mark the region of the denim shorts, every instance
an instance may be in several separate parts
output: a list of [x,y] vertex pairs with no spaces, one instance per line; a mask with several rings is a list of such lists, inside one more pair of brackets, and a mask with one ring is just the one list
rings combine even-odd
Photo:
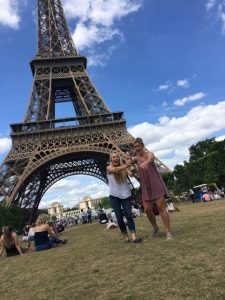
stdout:
[[52,248],[55,243],[53,239],[49,239],[49,241],[44,244],[35,246],[35,250],[38,251],[46,250]]

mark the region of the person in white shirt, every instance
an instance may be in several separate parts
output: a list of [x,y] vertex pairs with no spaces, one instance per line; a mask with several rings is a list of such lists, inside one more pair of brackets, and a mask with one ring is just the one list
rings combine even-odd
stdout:
[[124,243],[129,243],[130,241],[125,223],[124,222],[123,217],[125,216],[127,220],[127,225],[129,229],[132,238],[132,242],[137,243],[141,243],[142,239],[136,237],[136,231],[134,221],[132,216],[131,203],[131,192],[127,180],[127,175],[132,176],[132,173],[129,168],[130,162],[123,163],[120,156],[116,151],[111,154],[111,164],[107,168],[107,176],[109,184],[109,196],[111,205],[115,212],[119,228],[121,232],[124,237]]

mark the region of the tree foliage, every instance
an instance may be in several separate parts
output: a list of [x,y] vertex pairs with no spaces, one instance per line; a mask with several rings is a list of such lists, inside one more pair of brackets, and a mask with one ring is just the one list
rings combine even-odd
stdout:
[[97,203],[95,209],[102,208],[110,208],[111,206],[109,201],[109,197],[107,196],[105,197],[104,197],[99,201],[101,202]]
[[164,179],[170,189],[176,193],[180,193],[189,189],[196,185],[204,183],[215,183],[219,186],[223,186],[225,183],[225,140],[217,142],[214,138],[213,138],[198,142],[196,145],[192,145],[189,149],[190,153],[190,157],[189,162],[185,161],[183,165],[176,165],[173,172],[169,175],[164,175]]
[[19,229],[23,228],[25,224],[25,220],[24,215],[22,209],[18,208],[14,206],[7,207],[0,205],[0,227],[7,226],[5,225],[10,225],[15,228],[18,229]]
[[199,141],[197,144],[193,145],[189,148],[190,159],[188,160],[191,162],[195,161],[214,151],[214,148],[217,142],[216,143],[215,138],[211,138],[203,141]]

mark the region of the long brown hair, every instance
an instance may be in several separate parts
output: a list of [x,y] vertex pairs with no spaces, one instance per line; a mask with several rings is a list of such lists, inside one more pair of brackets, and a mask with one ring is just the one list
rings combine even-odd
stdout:
[[145,146],[143,140],[142,139],[138,137],[138,138],[135,139],[133,143],[133,145],[136,143],[138,143],[144,147]]
[[[116,178],[117,183],[121,184],[122,183],[126,180],[127,176],[127,172],[124,170],[122,170],[120,171],[114,173],[115,180]],[[112,162],[112,156],[114,155],[118,155],[120,160],[119,165],[120,167],[123,163],[123,162],[119,152],[117,152],[115,151],[111,153],[110,158],[111,164]]]
[[9,225],[8,225],[4,227],[3,242],[4,247],[8,248],[12,246],[14,244],[14,240],[12,236],[13,228]]

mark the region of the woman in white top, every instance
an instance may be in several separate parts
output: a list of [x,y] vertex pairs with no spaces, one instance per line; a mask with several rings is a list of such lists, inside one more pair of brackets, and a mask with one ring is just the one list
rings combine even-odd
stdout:
[[142,241],[142,239],[136,237],[136,233],[134,221],[132,216],[131,205],[131,194],[129,186],[127,180],[127,175],[132,176],[132,173],[129,168],[130,162],[123,164],[121,159],[119,153],[115,152],[111,154],[111,164],[107,168],[107,174],[109,185],[109,193],[110,201],[111,205],[115,212],[117,220],[120,230],[124,237],[124,243],[129,243],[130,241],[127,230],[126,226],[123,219],[124,215],[126,217],[129,230],[131,234],[132,240],[134,243],[138,243]]

